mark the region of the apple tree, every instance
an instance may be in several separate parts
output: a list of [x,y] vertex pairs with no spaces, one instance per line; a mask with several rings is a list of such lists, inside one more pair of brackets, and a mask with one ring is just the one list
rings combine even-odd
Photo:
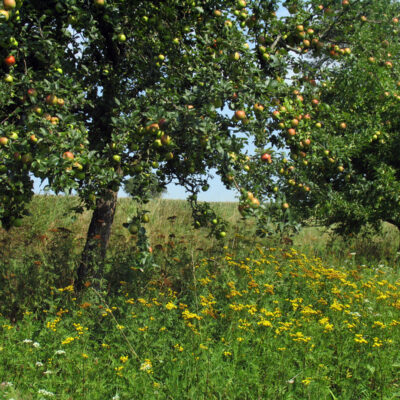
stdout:
[[[212,233],[221,238],[225,237],[225,226],[209,205],[196,201],[199,190],[207,190],[210,171],[215,170],[227,187],[240,192],[240,209],[243,215],[255,215],[263,223],[271,213],[271,201],[280,218],[291,223],[296,209],[323,209],[328,188],[333,194],[333,180],[348,176],[361,183],[363,161],[361,147],[350,173],[350,154],[346,150],[347,141],[370,123],[363,116],[374,103],[344,84],[338,77],[343,76],[356,88],[367,52],[362,51],[361,38],[371,38],[364,44],[372,51],[372,38],[381,35],[375,42],[376,52],[386,36],[384,21],[392,21],[390,0],[361,1],[293,0],[283,2],[275,0],[174,0],[158,1],[90,0],[3,0],[0,6],[0,57],[1,61],[0,106],[0,216],[4,229],[20,225],[33,193],[32,177],[48,181],[49,187],[57,193],[74,190],[82,200],[82,205],[94,210],[76,280],[78,290],[94,272],[94,265],[105,257],[116,206],[118,190],[129,178],[135,199],[145,204],[155,186],[162,190],[173,178],[187,189],[195,227],[209,226]],[[143,233],[140,223],[146,220],[145,209],[130,220],[127,226],[132,234]],[[383,98],[381,114],[387,120],[394,111],[395,98]],[[379,65],[379,76],[389,79],[395,68]],[[379,128],[388,145],[390,132],[387,124]],[[376,18],[375,30],[368,33],[368,18]],[[353,98],[358,100],[359,117],[354,118]],[[372,165],[375,143],[369,143],[371,157],[368,165]],[[248,154],[248,144],[254,144],[256,154]],[[337,125],[346,122],[349,129],[341,131]],[[378,64],[385,55],[381,48]],[[371,79],[370,85],[378,85],[377,80]],[[393,59],[386,54],[384,62]],[[337,170],[341,166],[349,172]]]
[[[333,224],[338,233],[358,232],[364,225],[379,228],[381,221],[387,221],[400,228],[400,174],[398,158],[398,110],[400,98],[400,80],[398,60],[400,55],[399,26],[400,4],[392,1],[352,2],[343,1],[339,6],[337,1],[328,6],[317,5],[330,25],[324,27],[310,15],[302,15],[304,30],[314,30],[309,48],[303,41],[300,52],[312,53],[310,57],[298,57],[288,87],[289,94],[274,110],[275,128],[284,141],[287,156],[278,163],[276,187],[290,207],[287,213],[295,220],[303,220],[311,218],[328,226]],[[303,11],[294,10],[293,17],[298,17]],[[330,30],[328,39],[326,28]]]

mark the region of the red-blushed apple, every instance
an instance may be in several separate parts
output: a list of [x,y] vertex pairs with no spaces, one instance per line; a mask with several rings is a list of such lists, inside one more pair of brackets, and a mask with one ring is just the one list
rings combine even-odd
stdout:
[[6,10],[11,10],[15,8],[16,8],[16,1],[14,0],[3,0],[3,5]]
[[98,7],[101,7],[105,5],[105,0],[94,0],[94,5]]
[[4,60],[5,64],[10,67],[11,66],[13,66],[16,62],[16,60],[14,56],[12,55],[7,56]]
[[347,124],[343,122],[341,124],[340,122],[340,127],[343,131],[344,130],[347,128]]
[[38,139],[33,133],[30,137],[30,141],[33,143],[37,143]]
[[235,118],[239,120],[244,120],[246,117],[246,115],[245,111],[241,110],[237,110],[235,113]]
[[32,97],[36,97],[37,96],[37,92],[35,88],[30,88],[27,90],[27,94]]
[[292,127],[297,127],[299,124],[299,120],[297,118],[293,118],[295,119],[292,119],[291,123]]
[[0,145],[2,146],[6,146],[8,143],[9,139],[6,137],[0,137]]
[[74,159],[74,154],[72,152],[68,151],[67,151],[63,153],[63,158],[66,159],[70,159],[70,160]]
[[262,112],[264,110],[264,106],[258,103],[257,102],[254,106],[254,110],[257,112]]
[[272,163],[272,159],[271,154],[267,153],[263,153],[265,154],[262,154],[261,159],[263,162]]
[[288,129],[288,134],[291,136],[295,136],[296,134],[296,130],[292,128]]
[[159,124],[155,123],[151,124],[146,127],[146,131],[149,131],[153,133],[158,131],[160,128]]
[[285,209],[285,210],[289,208],[289,204],[285,202],[285,203],[282,204],[282,208]]

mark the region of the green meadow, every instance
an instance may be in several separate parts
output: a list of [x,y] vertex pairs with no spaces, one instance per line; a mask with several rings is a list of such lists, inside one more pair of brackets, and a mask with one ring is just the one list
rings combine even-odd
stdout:
[[135,237],[121,226],[137,206],[131,199],[120,199],[105,266],[104,280],[95,285],[88,281],[84,294],[76,295],[73,289],[74,275],[84,243],[90,212],[75,216],[69,208],[78,205],[74,197],[35,196],[22,227],[0,232],[0,399],[12,400],[58,399],[62,400],[161,399],[341,399],[400,399],[400,319],[399,234],[391,225],[384,225],[379,235],[367,236],[335,237],[328,229],[307,226],[292,238],[273,236],[257,238],[255,220],[242,220],[235,203],[219,203],[214,206],[230,225],[224,241],[209,237],[207,230],[193,229],[189,206],[184,201],[154,200],[148,204],[150,220],[146,227],[152,252],[138,253]]

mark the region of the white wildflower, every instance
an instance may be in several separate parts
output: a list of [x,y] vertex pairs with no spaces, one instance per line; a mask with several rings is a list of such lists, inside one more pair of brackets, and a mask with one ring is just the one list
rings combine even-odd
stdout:
[[23,343],[31,343],[34,342],[30,339],[25,339],[24,338]]
[[57,355],[62,355],[67,353],[63,350],[58,350],[54,353]]
[[52,392],[48,391],[45,389],[39,389],[38,392],[39,394],[43,394],[41,395],[52,397],[56,395]]
[[40,347],[40,343],[36,342],[34,342],[33,345],[33,347],[38,348]]
[[43,365],[43,363],[39,361],[37,361],[35,365],[38,367],[42,367]]

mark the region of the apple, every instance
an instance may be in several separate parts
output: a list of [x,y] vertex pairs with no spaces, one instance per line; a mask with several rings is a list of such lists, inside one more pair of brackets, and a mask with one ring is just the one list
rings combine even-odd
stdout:
[[231,28],[233,25],[232,21],[228,20],[227,19],[224,23],[224,24],[227,28]]
[[367,17],[365,16],[361,16],[360,18],[362,22],[366,22],[367,21]]
[[9,17],[9,12],[5,10],[1,9],[0,12],[0,21],[8,21]]
[[32,109],[33,112],[39,115],[43,114],[42,113],[42,108],[38,106],[34,106]]
[[117,36],[119,42],[125,42],[127,39],[125,34],[121,33]]
[[37,143],[38,139],[33,133],[30,137],[30,141],[33,143]]
[[23,219],[21,218],[15,218],[12,223],[13,227],[22,227],[23,223]]
[[284,208],[285,210],[289,208],[289,204],[287,203],[283,203],[282,206],[283,210]]
[[5,64],[9,67],[14,65],[16,61],[14,56],[12,55],[7,56],[4,60]]
[[132,224],[130,224],[128,229],[130,234],[135,235],[137,234],[139,230],[137,226],[138,225]]
[[311,103],[313,104],[311,105],[317,106],[319,104],[319,100],[317,99],[312,99]]
[[3,0],[3,5],[6,10],[10,10],[16,8],[16,1],[14,0]]
[[307,146],[309,146],[311,144],[311,140],[308,138],[304,140],[304,144]]
[[164,61],[165,60],[165,56],[163,54],[159,54],[158,56],[158,60],[160,61]]
[[240,53],[238,52],[236,52],[231,55],[232,60],[237,61],[240,59]]
[[243,120],[246,119],[246,115],[245,111],[241,110],[237,110],[235,113],[235,118],[239,120]]
[[105,4],[105,0],[94,0],[94,5],[98,7],[103,7]]
[[264,106],[258,103],[257,102],[254,106],[254,110],[257,112],[258,110],[258,112],[262,112],[264,110]]
[[58,98],[57,101],[57,105],[61,107],[65,105],[65,103],[64,99],[60,98]]
[[386,67],[391,68],[389,69],[393,68],[393,66],[392,62],[388,61],[385,62]]
[[119,155],[113,155],[113,157],[112,157],[115,162],[120,163],[121,161],[121,156]]
[[0,137],[0,145],[2,146],[6,146],[8,143],[9,139],[6,137]]
[[298,32],[303,32],[304,30],[304,29],[303,25],[297,25],[296,28]]
[[274,110],[272,114],[274,118],[278,118],[280,114],[281,113],[277,110]]
[[322,126],[323,125],[319,122],[318,122],[315,124],[316,128],[321,128]]
[[291,123],[292,127],[294,127],[298,126],[299,122],[300,121],[296,118],[295,118],[293,119],[292,119]]
[[51,117],[51,124],[56,125],[59,123],[59,118],[57,117]]
[[292,128],[288,129],[288,134],[291,136],[295,136],[296,134],[296,130]]
[[14,131],[9,134],[9,138],[14,140],[18,139],[18,133]]
[[58,101],[57,97],[53,94],[49,94],[51,95],[46,96],[45,101],[47,104],[52,105],[57,105],[57,101]]
[[171,152],[170,152],[165,155],[165,159],[168,161],[172,160],[174,158],[174,154]]
[[4,77],[4,81],[8,83],[12,83],[13,81],[13,76],[9,74],[8,74]]
[[160,139],[156,139],[155,141],[154,139],[153,146],[157,148],[158,148],[162,147],[162,143]]
[[220,232],[218,233],[220,234],[218,234],[220,238],[224,238],[226,236],[226,232],[222,231]]
[[267,153],[263,153],[265,154],[262,154],[261,159],[263,162],[272,163],[272,161],[271,154]]
[[344,129],[348,128],[347,127],[346,123],[342,122],[341,124],[340,122],[340,128],[344,130]]
[[30,96],[35,97],[37,96],[37,92],[35,88],[30,88],[27,90],[27,94]]
[[342,0],[342,5],[344,6],[348,6],[349,4],[349,0]]
[[236,4],[237,8],[241,9],[245,8],[247,4],[245,0],[237,0]]
[[220,17],[222,16],[222,12],[219,10],[214,10],[213,14],[215,15],[213,16]]
[[28,165],[32,163],[33,159],[33,157],[31,153],[26,153],[28,154],[24,154],[21,158],[22,163]]
[[153,133],[159,130],[160,128],[159,124],[155,123],[151,124],[146,127],[146,130],[151,132]]
[[161,141],[163,145],[167,145],[167,146],[171,144],[171,137],[169,135],[165,135],[165,134],[161,136]]
[[66,159],[70,159],[70,160],[74,159],[74,154],[72,152],[68,151],[67,151],[63,153],[63,158]]
[[344,167],[342,166],[338,166],[338,170],[339,172],[343,172],[344,171]]

